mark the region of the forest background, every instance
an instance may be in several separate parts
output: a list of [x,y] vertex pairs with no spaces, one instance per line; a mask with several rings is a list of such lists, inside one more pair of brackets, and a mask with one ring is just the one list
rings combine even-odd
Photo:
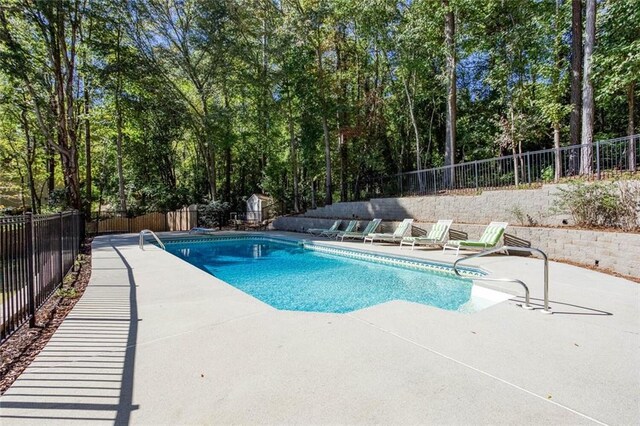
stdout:
[[640,71],[640,4],[635,0],[327,0],[3,0],[0,6],[0,203],[20,211],[48,212],[74,207],[88,212],[103,209],[133,212],[174,209],[188,204],[222,201],[241,211],[244,200],[254,192],[270,193],[284,214],[338,201],[359,199],[368,184],[381,176],[534,150],[557,147],[634,134],[638,118],[636,85]]

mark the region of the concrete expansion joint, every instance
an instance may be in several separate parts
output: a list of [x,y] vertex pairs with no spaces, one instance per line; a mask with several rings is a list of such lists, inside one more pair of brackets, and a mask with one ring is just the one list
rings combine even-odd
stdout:
[[357,317],[348,313],[343,315],[345,315],[382,332],[388,334],[431,353],[474,371],[525,393],[529,395],[547,402],[597,424],[606,426],[607,424],[585,414],[536,393],[478,368],[433,349],[428,347],[413,340],[400,335],[392,331],[379,326],[373,323]]

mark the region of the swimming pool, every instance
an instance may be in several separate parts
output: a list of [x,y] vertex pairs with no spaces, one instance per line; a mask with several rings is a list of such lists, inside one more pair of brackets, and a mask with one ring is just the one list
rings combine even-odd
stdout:
[[[394,300],[401,300],[434,306],[445,310],[471,312],[486,307],[488,299],[495,299],[490,290],[478,289],[470,279],[458,277],[446,271],[447,267],[440,265],[314,244],[304,245],[298,242],[260,237],[243,238],[222,238],[191,241],[170,241],[166,243],[167,251],[254,297],[278,309],[300,311],[338,313],[345,313]],[[480,275],[479,270],[467,269],[468,274]]]

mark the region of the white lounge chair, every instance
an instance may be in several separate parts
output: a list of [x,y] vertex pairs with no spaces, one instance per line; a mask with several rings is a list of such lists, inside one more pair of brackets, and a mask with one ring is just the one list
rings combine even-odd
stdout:
[[422,245],[440,247],[444,245],[448,238],[448,233],[453,221],[451,220],[440,220],[433,225],[427,235],[414,237],[410,236],[405,237],[401,240],[400,245],[411,245],[413,251],[416,245]]
[[443,247],[443,253],[447,249],[456,249],[456,255],[458,255],[460,249],[485,249],[495,247],[504,233],[505,229],[509,224],[505,222],[491,222],[485,230],[479,240],[449,240]]
[[380,219],[372,219],[366,227],[362,232],[342,232],[336,235],[336,239],[340,238],[342,242],[345,238],[362,239],[369,234],[376,230],[382,220]]
[[411,226],[412,228],[413,219],[404,219],[402,223],[397,227],[393,233],[371,233],[364,237],[364,243],[370,241],[372,245],[375,240],[387,242],[393,242],[393,243],[401,241],[406,235],[411,233]]
[[337,231],[342,222],[342,220],[336,220],[332,225],[330,228],[310,228],[305,232],[309,233],[313,235],[319,235],[325,232]]
[[336,237],[341,233],[346,232],[352,232],[355,228],[357,224],[357,220],[353,220],[348,223],[348,224],[345,230],[327,230],[320,233],[319,236],[324,236],[329,238]]

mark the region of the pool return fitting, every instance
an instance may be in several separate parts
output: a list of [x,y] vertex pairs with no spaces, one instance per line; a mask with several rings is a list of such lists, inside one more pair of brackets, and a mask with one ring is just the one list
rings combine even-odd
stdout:
[[[549,307],[548,286],[548,257],[542,250],[535,248],[507,246],[501,246],[470,255],[455,261],[453,265],[454,272],[459,276],[463,276],[457,268],[458,264],[469,259],[481,257],[500,252],[506,252],[507,256],[509,250],[518,251],[527,251],[531,253],[536,253],[542,256],[544,261],[544,309],[542,312],[546,314],[552,314]],[[509,278],[500,278],[474,277],[474,280],[497,282],[510,282],[519,284],[525,289],[525,303],[522,307],[524,309],[531,310],[535,309],[530,304],[530,294],[528,286],[521,280]]]
[[152,235],[160,247],[164,250],[166,250],[166,248],[157,235],[152,231],[148,229],[145,229],[140,232],[139,237],[139,248],[144,251],[144,236],[148,234]]

